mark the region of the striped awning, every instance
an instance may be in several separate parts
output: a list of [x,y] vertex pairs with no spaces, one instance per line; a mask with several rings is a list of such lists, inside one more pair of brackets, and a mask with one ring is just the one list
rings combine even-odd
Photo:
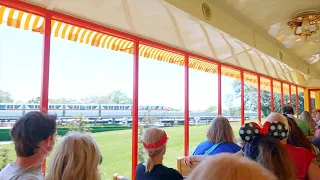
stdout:
[[[217,43],[225,44],[225,48],[220,50],[218,48],[213,50],[220,61],[264,74],[268,76],[292,83],[298,83],[297,72],[288,66],[254,49],[222,32],[218,32],[219,34]],[[87,29],[68,24],[54,20],[51,21],[52,32],[51,32],[54,37],[81,43],[100,48],[104,48],[109,50],[120,51],[126,53],[133,54],[133,42],[128,40],[123,39]],[[43,34],[44,30],[44,18],[39,16],[10,8],[4,6],[0,6],[0,24],[12,27]],[[140,56],[173,64],[184,66],[184,55],[174,53],[167,51],[142,44],[140,44]],[[217,74],[218,70],[218,66],[213,62],[203,61],[190,57],[189,62],[189,67],[195,69],[206,72]],[[222,75],[238,79],[240,79],[240,71],[227,67],[222,66]],[[255,75],[245,74],[245,82],[257,87],[257,78]],[[261,81],[261,89],[269,91],[270,89],[270,84]],[[280,92],[280,85],[274,85],[274,92]],[[289,92],[286,85],[283,89],[285,93]],[[307,77],[301,73],[301,77]],[[231,54],[229,56],[225,54]]]

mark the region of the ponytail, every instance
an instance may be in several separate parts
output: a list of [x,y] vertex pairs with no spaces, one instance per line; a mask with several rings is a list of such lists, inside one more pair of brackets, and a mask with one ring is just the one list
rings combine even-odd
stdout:
[[152,170],[154,166],[154,165],[151,158],[149,156],[146,161],[146,166],[145,164],[146,169],[146,173],[150,173]]

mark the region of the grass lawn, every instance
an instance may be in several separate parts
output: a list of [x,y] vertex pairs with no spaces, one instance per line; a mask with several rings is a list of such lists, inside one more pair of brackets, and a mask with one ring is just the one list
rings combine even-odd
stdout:
[[[131,177],[131,130],[121,130],[117,131],[105,132],[98,133],[94,133],[93,136],[98,143],[103,156],[103,162],[100,167],[100,171],[102,174],[102,179],[110,179],[114,173],[118,173],[127,177]],[[169,138],[166,154],[164,158],[164,165],[171,167],[176,168],[176,161],[177,157],[183,156],[183,126],[179,126],[175,127],[165,128]],[[193,149],[201,142],[205,140],[205,132],[209,125],[200,125],[198,126],[190,126],[190,153],[192,153]],[[231,123],[234,130],[236,136],[238,136],[238,132],[240,125],[239,121]],[[0,148],[7,148],[14,149],[13,144],[8,144],[4,145],[1,145]],[[14,159],[15,156],[14,151],[10,151],[10,158]]]

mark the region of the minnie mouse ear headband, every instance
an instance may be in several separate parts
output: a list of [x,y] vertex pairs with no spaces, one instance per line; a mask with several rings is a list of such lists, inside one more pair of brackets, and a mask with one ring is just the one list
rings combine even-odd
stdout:
[[145,149],[152,149],[160,147],[166,143],[168,139],[168,138],[165,132],[164,133],[161,139],[156,142],[157,143],[151,144],[145,144],[143,141],[143,145]]
[[265,122],[263,126],[261,128],[257,123],[251,122],[249,123],[247,123],[240,127],[239,133],[242,140],[249,142],[253,141],[254,139],[260,135],[266,135],[273,136],[280,140],[284,139],[288,137],[289,133],[288,127],[286,127],[286,125],[280,122]]

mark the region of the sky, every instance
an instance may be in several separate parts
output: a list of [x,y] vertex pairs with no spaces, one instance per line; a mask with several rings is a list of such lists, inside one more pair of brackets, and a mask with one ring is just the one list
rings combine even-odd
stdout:
[[[50,73],[49,98],[68,98],[79,99],[90,96],[95,96],[106,95],[116,90],[120,90],[132,98],[132,91],[133,57],[132,55],[100,48],[52,37],[51,42]],[[40,96],[41,85],[42,53],[43,35],[31,32],[0,25],[0,89],[9,92],[16,101],[26,102],[32,98]],[[179,109],[183,109],[184,105],[184,67],[140,57],[139,62],[139,105],[158,105],[167,106]],[[189,98],[190,110],[203,110],[212,105],[217,105],[217,75],[196,70],[190,68],[189,75]],[[222,77],[222,96],[233,92],[231,87],[232,79],[226,77]]]

